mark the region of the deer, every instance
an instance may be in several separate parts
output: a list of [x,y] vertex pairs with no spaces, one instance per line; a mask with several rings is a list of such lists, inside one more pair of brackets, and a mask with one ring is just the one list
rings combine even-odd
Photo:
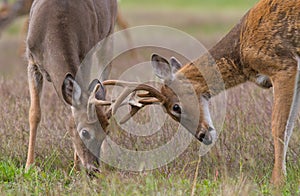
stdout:
[[[30,12],[28,33],[26,41],[26,55],[28,62],[28,78],[30,97],[29,122],[30,129],[28,151],[26,164],[26,168],[30,168],[34,161],[34,156],[37,132],[38,126],[41,120],[41,95],[44,80],[51,82],[58,96],[72,111],[66,120],[70,120],[70,131],[74,149],[74,164],[77,164],[80,159],[82,166],[90,171],[99,171],[99,154],[101,145],[105,137],[108,124],[108,116],[102,107],[95,106],[94,100],[105,102],[105,89],[100,80],[95,78],[89,85],[84,85],[87,79],[84,74],[77,74],[82,70],[89,69],[86,65],[80,66],[88,52],[101,40],[105,40],[113,33],[114,29],[117,12],[117,4],[115,0],[87,0],[83,1],[79,0],[34,0]],[[110,66],[105,70],[102,79],[108,78]]]
[[[3,0],[2,6],[0,8],[0,35],[4,30],[4,29],[16,19],[19,17],[27,17],[24,23],[22,30],[22,38],[25,37],[26,33],[28,30],[28,16],[32,5],[34,0],[17,0],[14,4],[10,5],[7,0]],[[130,28],[130,25],[122,14],[119,8],[117,12],[116,24],[119,28],[120,30],[124,30]],[[126,31],[124,31],[126,38],[128,41],[129,46],[131,46],[133,41],[131,35]],[[25,44],[22,43],[19,48],[20,54],[23,55],[25,50]],[[137,54],[133,54],[134,57],[137,58]]]
[[[164,82],[159,90],[149,84],[141,84],[137,82],[131,82],[116,80],[108,80],[103,82],[104,86],[114,85],[124,87],[124,90],[113,105],[112,115],[114,115],[123,101],[130,95],[132,99],[130,112],[120,121],[124,123],[146,105],[160,104],[168,115],[183,126],[201,142],[205,145],[210,145],[216,142],[217,136],[209,111],[209,100],[223,91],[248,81],[253,82],[264,89],[273,87],[274,97],[272,116],[272,133],[274,145],[274,164],[271,181],[274,185],[279,186],[284,182],[286,171],[286,155],[289,141],[293,128],[299,105],[299,96],[297,63],[300,68],[300,0],[260,0],[253,8],[249,10],[235,26],[214,46],[198,58],[183,65],[173,56],[169,60],[157,54],[152,54],[151,61],[154,73]],[[214,84],[220,76],[225,85]],[[136,93],[139,91],[146,91],[146,93]],[[199,116],[195,117],[198,112]]]

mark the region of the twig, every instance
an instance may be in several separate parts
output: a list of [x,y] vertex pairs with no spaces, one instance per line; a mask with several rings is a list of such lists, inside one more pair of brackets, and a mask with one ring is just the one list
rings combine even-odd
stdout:
[[197,163],[196,170],[194,176],[193,184],[191,194],[191,196],[194,196],[195,194],[197,182],[198,175],[199,171],[199,166],[201,161],[201,157],[199,154],[199,158]]

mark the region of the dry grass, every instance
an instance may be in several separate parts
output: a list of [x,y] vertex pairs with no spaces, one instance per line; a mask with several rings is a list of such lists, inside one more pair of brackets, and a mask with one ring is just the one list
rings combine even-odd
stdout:
[[[227,92],[228,97],[226,118],[216,146],[206,155],[202,158],[199,168],[198,181],[196,185],[196,193],[203,193],[227,195],[234,193],[238,195],[251,192],[256,193],[262,193],[265,187],[269,193],[270,191],[268,184],[273,163],[273,150],[270,124],[271,120],[272,90],[263,90],[249,83],[240,86]],[[83,193],[135,193],[139,194],[156,192],[182,194],[190,193],[197,164],[199,143],[195,141],[174,161],[167,165],[153,171],[140,173],[120,171],[104,166],[104,173],[100,175],[98,179],[91,180],[82,175],[74,173],[68,175],[72,167],[72,150],[70,138],[66,130],[67,124],[63,117],[69,115],[69,111],[56,96],[51,85],[46,84],[43,103],[43,117],[38,134],[36,154],[36,165],[41,169],[32,171],[33,176],[45,175],[46,181],[52,178],[54,182],[43,188],[53,193],[72,193],[74,189]],[[16,169],[21,168],[25,165],[28,136],[28,127],[27,116],[29,104],[29,98],[25,65],[23,61],[10,77],[1,76],[0,83],[0,105],[2,122],[0,126],[0,143],[1,154],[0,161],[5,164],[8,160]],[[130,149],[150,149],[158,146],[173,136],[173,127],[177,125],[173,122],[164,131],[145,138],[140,138],[124,134],[115,134],[116,140],[122,140],[121,144]],[[298,187],[299,173],[299,124],[298,122],[290,144],[288,155],[288,166],[290,178],[290,182],[287,186],[289,191],[296,191]],[[20,174],[21,183],[15,178],[8,180],[28,186],[28,181],[22,182],[25,174],[22,168]],[[14,190],[28,193],[34,190],[25,189]],[[223,96],[214,98],[214,102],[218,102]],[[218,108],[213,108],[212,113],[218,113]],[[1,186],[4,192],[11,189]],[[59,173],[51,177],[51,172]],[[36,181],[42,184],[42,179]]]

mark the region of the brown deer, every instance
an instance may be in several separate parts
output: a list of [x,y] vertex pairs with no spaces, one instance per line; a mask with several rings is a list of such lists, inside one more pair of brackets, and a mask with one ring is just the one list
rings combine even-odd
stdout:
[[[18,0],[13,4],[11,5],[5,0],[0,8],[0,34],[7,26],[13,22],[16,18],[24,16],[28,17],[30,10],[34,0]],[[129,25],[125,18],[122,14],[121,15],[120,9],[118,9],[116,21],[116,25],[118,26],[120,30],[123,30],[129,28]],[[24,23],[22,31],[22,35],[25,37],[26,34],[28,29],[28,18]],[[126,31],[124,32],[130,46],[132,45],[132,38],[130,34]],[[22,44],[20,47],[20,53],[22,56],[25,50],[25,46]],[[136,58],[137,54],[133,54]]]
[[[170,116],[175,120],[179,122],[199,140],[207,145],[212,144],[216,139],[216,132],[211,120],[208,107],[209,99],[224,90],[234,87],[247,81],[252,81],[264,88],[269,88],[273,86],[274,98],[272,117],[272,133],[274,141],[275,162],[271,181],[277,185],[282,183],[286,172],[285,163],[286,152],[289,140],[293,127],[293,121],[297,113],[299,89],[296,85],[294,104],[292,105],[297,67],[297,58],[300,54],[300,0],[262,0],[253,7],[227,35],[205,54],[194,61],[183,66],[173,57],[169,61],[155,53],[152,57],[152,64],[154,71],[158,77],[164,80],[164,84],[159,91],[148,85],[142,85],[119,81],[104,81],[103,85],[117,85],[127,87],[133,91],[146,90],[148,94],[139,94],[140,102],[133,104],[130,114],[122,121],[125,122],[141,108],[147,105],[160,102]],[[225,86],[218,84],[220,73]],[[118,102],[122,102],[125,96],[131,94],[127,91]],[[200,112],[199,119],[193,116]],[[197,100],[193,100],[195,92]]]
[[[79,66],[89,51],[100,41],[108,37],[114,31],[114,25],[117,13],[117,2],[113,0],[35,0],[30,11],[29,28],[26,42],[26,46],[28,62],[28,78],[31,102],[29,113],[30,134],[26,169],[34,163],[34,155],[36,136],[39,123],[41,119],[41,106],[40,100],[44,79],[52,83],[59,97],[72,108],[71,123],[71,130],[72,138],[75,150],[75,157],[79,156],[84,167],[93,170],[98,170],[98,157],[100,150],[101,144],[104,139],[108,121],[102,107],[95,107],[94,99],[105,100],[105,91],[99,80],[96,79],[87,86],[83,84],[85,74],[75,78],[79,71]],[[82,70],[90,68],[80,67]],[[108,76],[104,73],[103,78]],[[76,121],[76,125],[72,121]]]

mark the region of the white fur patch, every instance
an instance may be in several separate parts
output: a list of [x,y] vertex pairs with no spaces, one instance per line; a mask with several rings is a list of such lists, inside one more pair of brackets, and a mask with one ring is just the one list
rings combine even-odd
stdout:
[[256,80],[257,83],[260,84],[264,84],[267,79],[268,81],[268,77],[264,75],[258,74]]
[[209,109],[209,105],[208,101],[204,98],[202,96],[201,100],[202,98],[201,102],[202,101],[204,116],[204,118],[209,125],[210,127],[214,129],[214,128],[210,114]]
[[294,89],[293,99],[292,104],[290,110],[289,117],[287,121],[284,138],[284,145],[283,164],[283,168],[285,175],[286,173],[286,155],[288,147],[288,144],[293,131],[295,119],[296,119],[299,110],[300,100],[300,59],[297,55],[296,58],[298,63],[296,77]]

